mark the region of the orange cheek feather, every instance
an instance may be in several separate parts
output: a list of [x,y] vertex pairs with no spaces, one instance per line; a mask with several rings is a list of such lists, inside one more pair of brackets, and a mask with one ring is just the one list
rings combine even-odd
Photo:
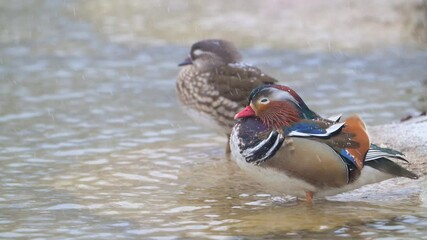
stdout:
[[368,135],[366,129],[364,122],[360,118],[360,117],[356,115],[350,117],[345,120],[345,126],[343,131],[347,133],[353,134],[352,140],[360,144],[358,148],[347,148],[345,149],[356,159],[357,167],[360,171],[363,167],[364,161],[366,154],[370,147],[370,140]]
[[261,116],[259,115],[262,114],[262,113],[267,107],[266,108],[267,104],[259,104],[256,106],[251,103],[252,108],[255,112],[257,116]]

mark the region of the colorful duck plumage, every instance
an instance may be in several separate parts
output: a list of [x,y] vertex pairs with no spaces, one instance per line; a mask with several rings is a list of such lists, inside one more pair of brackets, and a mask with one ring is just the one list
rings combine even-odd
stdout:
[[405,169],[390,159],[397,159],[406,160],[400,152],[393,150],[379,147],[371,143],[364,122],[356,115],[339,122],[340,116],[329,119],[322,118],[308,107],[297,93],[288,87],[279,85],[260,86],[251,92],[247,107],[236,115],[237,122],[233,129],[230,141],[232,155],[240,167],[247,171],[260,181],[278,191],[291,195],[305,196],[309,202],[313,196],[324,196],[333,195],[360,187],[364,185],[381,181],[394,177],[406,177],[414,179],[419,178],[415,174]]

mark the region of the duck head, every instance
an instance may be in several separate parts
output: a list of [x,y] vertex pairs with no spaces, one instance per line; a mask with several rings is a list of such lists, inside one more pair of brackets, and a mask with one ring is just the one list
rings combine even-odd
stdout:
[[235,119],[248,118],[252,117],[259,118],[265,126],[272,127],[279,129],[290,126],[295,123],[303,119],[317,119],[319,116],[314,112],[310,110],[298,94],[289,87],[280,85],[263,85],[253,90],[250,95],[247,107],[235,115]]
[[217,39],[208,39],[197,42],[192,45],[191,50],[187,58],[181,63],[177,66],[194,65],[199,71],[204,71],[212,69],[222,65],[239,62],[243,59],[234,44],[228,41]]

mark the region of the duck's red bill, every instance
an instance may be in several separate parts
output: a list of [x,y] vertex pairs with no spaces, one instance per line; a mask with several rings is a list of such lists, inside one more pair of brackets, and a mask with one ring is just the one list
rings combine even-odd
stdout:
[[254,116],[255,114],[255,113],[251,106],[249,104],[248,106],[235,115],[234,119],[244,118],[247,117]]

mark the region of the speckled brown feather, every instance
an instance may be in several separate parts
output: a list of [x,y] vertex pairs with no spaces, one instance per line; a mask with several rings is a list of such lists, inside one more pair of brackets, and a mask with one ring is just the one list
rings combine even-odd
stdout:
[[228,134],[231,130],[234,124],[234,115],[246,105],[248,97],[252,89],[260,85],[277,82],[276,80],[262,73],[258,68],[250,66],[243,66],[235,67],[228,65],[220,66],[209,71],[202,72],[197,70],[195,66],[190,65],[182,68],[177,79],[177,90],[180,101],[185,105],[194,109],[211,115],[220,125],[224,127],[224,132]]

